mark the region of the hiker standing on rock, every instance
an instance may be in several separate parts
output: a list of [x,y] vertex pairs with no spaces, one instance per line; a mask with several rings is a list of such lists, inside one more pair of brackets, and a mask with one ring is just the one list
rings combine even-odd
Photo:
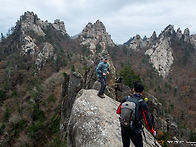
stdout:
[[118,114],[120,114],[120,118],[121,129],[121,133],[123,145],[123,147],[130,147],[130,139],[132,140],[133,144],[137,147],[143,147],[142,135],[141,132],[145,133],[144,132],[142,128],[141,118],[143,117],[146,125],[148,129],[153,135],[154,136],[156,136],[156,131],[154,131],[148,112],[148,108],[147,104],[141,97],[144,92],[144,87],[141,83],[137,82],[134,83],[133,95],[124,97],[116,112]]
[[100,61],[96,68],[96,71],[98,75],[99,81],[101,82],[101,86],[98,94],[97,95],[102,98],[105,98],[104,93],[105,87],[106,89],[107,79],[107,74],[109,74],[109,64],[107,63],[108,61],[108,57],[106,56],[105,55],[102,62]]

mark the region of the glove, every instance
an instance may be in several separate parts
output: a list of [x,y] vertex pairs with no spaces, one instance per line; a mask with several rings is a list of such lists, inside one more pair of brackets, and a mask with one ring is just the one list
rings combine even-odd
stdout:
[[153,135],[155,138],[156,134],[156,131],[154,131]]

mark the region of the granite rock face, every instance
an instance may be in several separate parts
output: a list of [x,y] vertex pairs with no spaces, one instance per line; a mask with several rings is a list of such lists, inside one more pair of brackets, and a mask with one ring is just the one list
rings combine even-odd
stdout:
[[21,30],[22,34],[26,34],[26,32],[30,31],[34,31],[37,35],[41,36],[45,36],[45,34],[43,30],[44,29],[46,29],[48,25],[52,24],[56,30],[61,31],[63,35],[64,34],[66,33],[64,22],[63,22],[59,20],[58,19],[53,22],[55,23],[49,23],[47,20],[45,21],[40,20],[37,15],[32,12],[26,11],[28,12],[25,12],[20,18],[20,22],[19,20],[18,25],[22,26],[21,27]]
[[154,41],[157,37],[155,30],[150,38],[147,38],[147,42],[150,43]]
[[171,40],[170,35],[174,33],[174,26],[172,25],[170,25],[165,28],[165,29],[159,36],[159,41],[158,41],[147,50],[146,50],[145,54],[149,56],[151,58],[149,59],[155,69],[158,71],[159,75],[163,77],[164,78],[166,78],[170,72],[171,67],[174,61],[174,58],[172,54],[171,44]]
[[67,75],[64,82],[63,91],[62,99],[63,97],[62,104],[61,118],[60,129],[64,138],[66,135],[66,133],[67,127],[71,113],[74,102],[76,98],[77,93],[80,91],[83,85],[83,79],[80,73],[74,72],[75,73],[71,73],[71,75]]
[[139,36],[141,35],[136,35],[136,37],[131,41],[130,45],[130,49],[137,50],[138,50],[146,46],[147,42],[146,41],[142,41],[144,40]]
[[181,28],[178,28],[176,34],[177,39],[180,40],[182,37],[182,33],[180,29]]
[[35,58],[35,64],[37,65],[38,69],[41,69],[41,66],[44,65],[47,60],[53,58],[54,60],[56,59],[56,55],[54,53],[54,49],[52,45],[50,43],[46,42],[43,43],[43,48],[39,48],[36,44],[37,40],[28,34],[32,31],[36,34],[43,37],[46,35],[44,32],[44,30],[48,29],[46,28],[52,25],[55,30],[60,32],[64,35],[67,35],[65,27],[64,22],[57,19],[53,22],[55,23],[49,23],[47,20],[45,21],[40,20],[37,15],[32,12],[26,11],[20,18],[20,19],[17,23],[17,28],[20,28],[20,35],[21,41],[23,45],[22,46],[23,51],[22,54],[28,54],[33,58]]
[[87,24],[80,35],[79,36],[80,42],[81,40],[81,45],[83,45],[88,46],[93,53],[95,53],[96,46],[99,45],[104,49],[106,49],[106,46],[113,46],[115,45],[112,39],[111,40],[111,35],[109,35],[106,31],[106,29],[104,25],[101,21],[97,20],[94,24],[90,23]]
[[45,41],[44,46],[42,50],[38,52],[37,59],[36,58],[35,63],[39,69],[41,69],[41,65],[45,65],[45,64],[48,59],[52,59],[54,57],[55,60],[54,51],[54,49],[52,45],[50,43],[46,42]]
[[187,27],[184,31],[184,35],[183,33],[184,37],[184,41],[189,42],[190,40],[190,32],[188,28]]
[[172,54],[172,50],[170,46],[170,38],[166,37],[163,38],[159,40],[161,41],[152,46],[152,48],[148,49],[145,53],[147,56],[148,54],[150,58],[150,62],[154,65],[153,66],[163,78],[166,78],[168,75],[170,71],[172,65],[174,61],[174,58]]
[[23,53],[26,54],[30,54],[31,57],[34,57],[35,53],[38,48],[34,41],[30,36],[26,35],[25,34],[23,39],[24,45],[22,45]]
[[[82,146],[89,147],[118,147],[122,146],[121,135],[119,120],[119,116],[120,115],[116,114],[116,110],[118,107],[120,103],[114,100],[107,96],[103,99],[99,98],[96,94],[97,94],[97,90],[84,90],[82,89],[78,94],[73,106],[68,126],[68,132],[67,137],[68,141],[67,146],[70,147],[78,147]],[[144,147],[148,147],[156,145],[154,143],[154,141],[153,136],[145,129],[146,138],[148,143],[145,142],[143,137],[143,139]],[[132,142],[131,141],[131,146],[133,146]],[[158,146],[161,146],[158,144],[157,142]]]

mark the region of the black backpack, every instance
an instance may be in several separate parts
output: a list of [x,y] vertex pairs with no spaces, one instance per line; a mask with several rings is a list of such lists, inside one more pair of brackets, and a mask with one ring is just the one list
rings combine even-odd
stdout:
[[140,109],[140,102],[144,101],[143,100],[142,98],[140,99],[136,98],[135,99],[133,95],[132,96],[128,96],[127,100],[121,105],[121,111],[120,122],[123,127],[126,127],[132,129],[130,130],[134,130],[138,127],[139,123],[139,119],[140,113],[139,115]]

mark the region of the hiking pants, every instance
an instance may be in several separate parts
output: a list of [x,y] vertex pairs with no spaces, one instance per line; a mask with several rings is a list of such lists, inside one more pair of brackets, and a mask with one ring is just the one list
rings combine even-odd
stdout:
[[121,125],[121,133],[123,145],[123,147],[130,147],[130,138],[135,146],[136,147],[143,147],[142,137],[141,132],[139,133],[135,133],[135,132],[130,130],[126,128],[123,128]]
[[102,77],[99,77],[99,81],[101,82],[101,86],[99,92],[101,94],[103,94],[106,87],[107,81],[107,79]]

